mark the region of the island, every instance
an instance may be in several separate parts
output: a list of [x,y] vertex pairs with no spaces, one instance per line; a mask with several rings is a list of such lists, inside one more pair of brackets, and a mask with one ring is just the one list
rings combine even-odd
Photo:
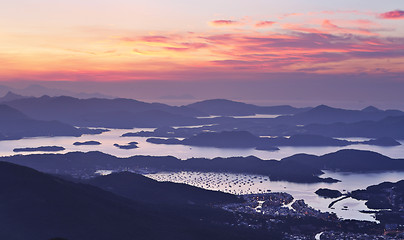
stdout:
[[[390,225],[392,231],[399,226],[404,224],[404,211],[403,213],[404,203],[403,201],[404,197],[404,179],[395,183],[389,182],[384,182],[377,185],[373,185],[366,188],[367,189],[357,190],[350,193],[351,197],[358,200],[365,200],[368,208],[375,210],[376,219],[380,221],[383,224]],[[395,227],[389,224],[395,223]]]
[[337,198],[342,196],[342,194],[341,192],[337,190],[333,190],[325,188],[322,188],[318,189],[315,193],[320,196],[326,198]]
[[151,138],[147,139],[147,142],[158,144],[172,144],[170,145],[179,144],[193,146],[211,147],[222,148],[257,148],[261,150],[279,150],[268,142],[268,138],[262,138],[254,135],[249,132],[245,131],[223,131],[221,132],[203,132],[194,136],[181,140],[174,138],[165,139],[161,138]]
[[366,141],[362,142],[362,144],[374,145],[379,146],[397,146],[401,145],[401,143],[390,137],[380,137],[382,138],[373,139]]
[[[264,160],[253,156],[243,157],[215,158],[211,159],[201,158],[192,158],[185,160],[180,159],[170,156],[134,156],[127,158],[121,158],[95,151],[86,153],[80,152],[74,152],[63,154],[41,154],[39,158],[38,155],[19,155],[4,157],[0,157],[0,161],[6,161],[27,166],[40,171],[51,173],[64,172],[65,174],[84,177],[93,176],[96,171],[100,169],[108,169],[115,170],[128,168],[142,172],[173,172],[186,171],[203,172],[255,174],[257,175],[268,176],[271,181],[284,181],[304,183],[329,182],[337,182],[337,179],[327,178],[322,178],[323,170],[339,172],[352,172],[361,173],[368,172],[397,171],[404,170],[404,159],[393,159],[374,152],[357,150],[341,150],[336,152],[319,156],[304,154],[298,154],[279,160]],[[63,164],[69,160],[69,165]]]
[[288,146],[304,147],[307,146],[329,146],[342,147],[351,145],[362,144],[382,146],[396,146],[402,144],[391,138],[381,138],[364,141],[351,141],[338,139],[319,135],[307,134],[297,134],[287,137],[259,137],[247,131],[232,131],[210,132],[201,132],[190,137],[180,140],[175,137],[178,137],[176,133],[180,134],[180,137],[185,135],[184,132],[176,132],[174,130],[169,134],[165,135],[160,131],[132,133],[127,133],[121,136],[149,136],[155,134],[168,137],[169,138],[148,138],[147,142],[155,144],[182,145],[211,147],[222,148],[254,148],[258,150],[274,151],[280,149],[277,147]]
[[56,152],[65,150],[65,148],[60,146],[40,146],[42,147],[28,148],[30,147],[24,148],[16,148],[12,151],[17,152]]
[[86,141],[84,142],[76,142],[72,144],[76,146],[87,145],[101,145],[101,143],[97,141]]
[[139,143],[137,142],[129,142],[129,143],[125,145],[115,144],[114,145],[115,147],[126,150],[133,149],[134,149],[138,148],[137,144]]

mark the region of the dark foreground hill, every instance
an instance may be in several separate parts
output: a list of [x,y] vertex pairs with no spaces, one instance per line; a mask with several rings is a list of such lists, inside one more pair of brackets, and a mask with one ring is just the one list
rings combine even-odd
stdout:
[[104,176],[96,177],[85,182],[90,184],[137,201],[142,202],[161,204],[195,204],[199,205],[218,204],[237,202],[242,201],[234,195],[216,191],[212,191],[203,189],[185,184],[168,182],[160,182],[141,175],[129,172],[119,172]]
[[[250,231],[243,232],[237,229],[224,226],[219,227],[208,222],[203,222],[192,208],[190,214],[184,213],[176,214],[177,208],[171,209],[166,205],[154,205],[137,202],[121,197],[95,187],[78,183],[74,183],[49,175],[38,172],[32,169],[5,162],[0,162],[0,224],[1,228],[0,239],[17,240],[40,240],[60,237],[73,240],[81,240],[95,239],[99,240],[120,239],[185,239],[248,239],[248,236],[260,239],[260,235]],[[265,237],[271,237],[268,233]]]

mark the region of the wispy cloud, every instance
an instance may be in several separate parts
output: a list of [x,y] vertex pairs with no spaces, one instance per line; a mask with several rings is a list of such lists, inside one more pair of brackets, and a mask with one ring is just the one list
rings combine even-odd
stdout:
[[218,27],[228,26],[232,26],[243,25],[243,23],[239,21],[231,20],[215,20],[210,22],[210,25]]
[[334,33],[338,33],[353,34],[362,35],[377,36],[378,34],[373,32],[368,29],[364,28],[347,28],[341,27],[331,22],[330,20],[326,19],[322,21],[322,27],[325,29],[327,29],[334,32]]
[[277,22],[271,21],[260,21],[256,23],[255,26],[256,27],[260,28],[269,27],[275,24]]
[[393,10],[395,11],[391,11],[380,14],[379,17],[383,19],[404,19],[404,11],[402,10]]
[[[66,72],[59,77],[67,79],[71,76],[101,76],[105,79],[115,77],[120,79],[129,78],[158,78],[162,76],[172,76],[168,72],[177,71],[176,77],[191,76],[195,73],[202,75],[204,71],[215,73],[219,72],[231,76],[245,76],[275,72],[292,73],[301,72],[321,74],[346,73],[375,73],[377,68],[396,73],[404,73],[402,67],[404,63],[404,37],[398,34],[400,30],[389,30],[396,25],[382,19],[402,19],[403,11],[398,10],[380,14],[375,13],[359,19],[355,18],[366,13],[358,12],[322,12],[313,17],[308,14],[293,14],[293,20],[285,19],[273,21],[258,21],[264,19],[276,19],[277,16],[234,18],[211,21],[210,24],[219,28],[205,28],[191,32],[187,31],[168,31],[138,32],[128,29],[113,31],[97,28],[91,37],[83,37],[82,31],[74,41],[52,38],[46,39],[53,47],[43,45],[43,37],[37,39],[35,45],[21,37],[17,42],[13,38],[8,41],[13,47],[8,49],[1,57],[7,56],[6,60],[0,60],[7,68],[0,71],[0,75],[10,72],[21,74],[26,70],[26,76],[49,72]],[[21,42],[32,47],[27,51],[16,54],[21,47]],[[343,18],[347,13],[355,17]]]

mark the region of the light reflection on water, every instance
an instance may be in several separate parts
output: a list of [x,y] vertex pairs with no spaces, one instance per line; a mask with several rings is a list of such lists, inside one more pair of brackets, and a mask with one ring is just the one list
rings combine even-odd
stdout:
[[284,115],[267,114],[255,114],[255,115],[237,116],[226,116],[214,115],[199,117],[196,118],[201,119],[207,119],[214,118],[225,117],[240,118],[238,119],[247,118],[245,119],[252,118],[275,118]]
[[[317,155],[321,155],[343,149],[357,149],[374,151],[393,158],[404,158],[404,145],[392,147],[384,147],[364,145],[355,145],[343,147],[282,147],[277,151],[264,151],[256,150],[251,148],[243,149],[204,147],[200,147],[177,145],[159,145],[146,142],[146,137],[120,137],[123,133],[141,131],[152,131],[155,129],[149,128],[136,128],[131,130],[119,129],[111,129],[111,131],[98,135],[84,135],[80,137],[46,137],[28,138],[19,140],[5,141],[0,141],[0,155],[5,156],[14,155],[13,149],[17,148],[47,146],[51,146],[55,145],[63,147],[67,149],[59,153],[64,153],[74,151],[99,151],[120,157],[127,157],[135,155],[141,155],[164,156],[170,155],[182,159],[186,159],[194,157],[214,158],[219,157],[248,156],[253,155],[262,159],[279,159],[299,153],[304,153]],[[137,149],[125,150],[114,147],[113,144],[125,144],[136,140],[139,144]],[[91,140],[98,141],[102,143],[101,145],[93,146],[84,145],[80,146],[74,146],[73,143],[77,141],[82,142]],[[29,152],[21,154],[31,154]],[[404,140],[400,142],[404,144]]]
[[[176,173],[170,172],[151,174],[145,175],[159,181],[168,181],[188,184],[206,189],[215,190],[236,194],[264,193],[269,190],[273,192],[286,192],[292,195],[296,199],[303,199],[311,206],[322,211],[334,212],[341,218],[374,221],[374,214],[367,214],[359,212],[361,210],[369,210],[366,206],[364,201],[358,201],[350,198],[339,202],[334,205],[334,209],[329,209],[328,206],[334,199],[326,199],[314,194],[320,188],[326,188],[338,190],[344,193],[359,189],[363,189],[370,185],[377,184],[386,181],[395,182],[404,179],[404,172],[391,172],[364,174],[342,173],[327,172],[321,177],[332,177],[341,180],[341,182],[335,183],[314,183],[310,184],[294,183],[282,181],[270,181],[268,177],[259,175],[242,174],[220,173],[181,172]],[[345,210],[344,206],[348,206]]]
[[[84,135],[80,137],[41,137],[7,141],[0,141],[0,156],[16,155],[12,149],[17,148],[48,146],[61,146],[67,149],[58,153],[65,153],[73,151],[99,151],[120,157],[127,157],[135,155],[141,155],[164,156],[170,155],[182,159],[197,157],[211,158],[218,157],[248,156],[253,155],[263,159],[279,159],[299,153],[305,153],[317,155],[321,155],[343,149],[357,149],[374,151],[393,158],[404,158],[404,146],[387,147],[383,147],[363,145],[356,145],[344,147],[281,147],[279,151],[272,152],[249,149],[224,149],[208,147],[194,147],[178,145],[159,145],[148,143],[145,137],[120,137],[123,133],[141,131],[152,131],[155,129],[147,128],[136,128],[131,130],[119,129],[110,129],[111,131],[98,135]],[[254,185],[252,192],[263,192],[270,190],[275,192],[282,191],[288,192],[298,199],[304,199],[310,205],[323,211],[330,211],[327,206],[331,201],[317,196],[314,192],[319,188],[324,187],[334,189],[350,191],[385,181],[396,181],[404,179],[404,172],[364,174],[350,174],[326,172],[323,177],[330,177],[342,180],[342,182],[334,183],[301,184],[285,182],[271,182],[265,177],[254,179]],[[335,204],[335,211],[337,215],[343,218],[350,218],[366,220],[373,220],[372,215],[359,213],[358,210],[365,210],[367,209],[363,201],[357,201],[350,199]],[[201,179],[190,184],[207,188],[225,191],[230,191],[230,186],[226,189],[221,188],[214,188],[213,182],[221,181],[222,185],[231,184],[234,179],[244,177],[244,182],[251,178],[251,176],[232,174],[229,183],[224,183],[220,174],[215,174],[218,176],[211,176],[212,182],[211,186],[206,186],[206,180]],[[135,149],[125,150],[114,147],[113,144],[126,144],[133,141],[137,141],[139,148]],[[86,145],[78,146],[72,144],[77,141],[98,141],[103,144],[91,147]],[[341,210],[343,206],[348,206],[348,211]],[[176,181],[176,178],[171,177],[166,180]],[[153,176],[161,176],[162,180],[165,174]],[[243,194],[247,192],[248,188],[243,190]],[[237,191],[234,185],[231,190]],[[18,154],[30,154],[29,152]],[[354,139],[357,140],[367,140],[365,139]],[[404,145],[404,140],[400,142]],[[246,186],[242,185],[242,189]]]

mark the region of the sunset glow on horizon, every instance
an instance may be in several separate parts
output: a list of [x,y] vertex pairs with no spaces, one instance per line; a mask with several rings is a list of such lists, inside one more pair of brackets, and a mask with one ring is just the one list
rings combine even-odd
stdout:
[[[223,1],[216,6],[212,0],[202,4],[193,4],[178,0],[174,1],[169,5],[162,0],[151,3],[120,0],[118,4],[107,1],[88,1],[84,3],[77,1],[18,1],[2,4],[1,40],[0,51],[0,80],[24,79],[46,81],[62,80],[67,81],[121,81],[142,79],[171,80],[214,79],[223,77],[247,80],[276,73],[337,74],[372,74],[400,76],[404,71],[404,10],[398,9],[400,0],[383,3],[377,1],[361,4],[357,1],[340,1],[334,6],[330,4],[318,4],[313,0],[304,4],[293,1],[283,4],[270,1],[251,1],[251,8],[242,11],[246,3],[239,1]],[[227,8],[225,3],[234,5]]]

